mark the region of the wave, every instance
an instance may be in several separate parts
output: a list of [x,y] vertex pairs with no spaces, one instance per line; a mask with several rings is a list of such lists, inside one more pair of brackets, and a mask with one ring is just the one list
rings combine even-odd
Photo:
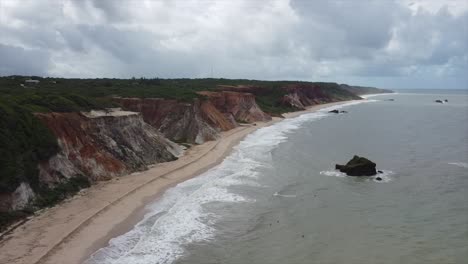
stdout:
[[464,168],[468,168],[468,163],[466,162],[450,162],[447,164],[453,165]]
[[361,95],[359,96],[365,99],[367,99],[371,97],[379,96],[390,95],[395,95],[400,93],[397,92],[393,93],[387,93],[371,94]]
[[[373,176],[366,177],[366,181],[372,181],[380,183],[386,183],[392,181],[392,177],[389,177],[395,173],[393,171],[385,170],[380,170],[383,172]],[[320,174],[323,175],[333,177],[338,177],[342,178],[344,177],[348,177],[346,174],[336,170],[328,170],[326,171],[321,171]],[[378,177],[382,178],[379,180],[375,179]]]
[[[199,176],[181,183],[166,191],[160,200],[145,207],[148,212],[144,217],[132,230],[121,236],[111,239],[108,246],[100,249],[90,256],[90,258],[83,263],[88,264],[118,264],[131,263],[136,264],[159,263],[171,263],[183,256],[185,245],[190,243],[208,241],[214,237],[216,231],[213,226],[221,216],[206,207],[211,203],[248,203],[255,202],[254,198],[230,192],[229,187],[242,185],[257,188],[262,188],[259,170],[271,166],[271,151],[281,143],[287,140],[290,133],[300,128],[303,124],[327,117],[329,110],[369,102],[365,101],[346,103],[341,105],[325,108],[313,113],[307,113],[292,119],[286,119],[271,126],[262,128],[250,134],[234,148],[232,154],[225,158],[222,163]],[[290,197],[285,195],[277,194],[277,196]]]
[[344,177],[348,176],[346,174],[336,170],[329,170],[327,171],[321,171],[320,174],[322,175],[334,177]]
[[276,192],[272,195],[278,197],[292,198],[296,198],[297,196],[298,195],[293,195],[281,194],[277,192]]

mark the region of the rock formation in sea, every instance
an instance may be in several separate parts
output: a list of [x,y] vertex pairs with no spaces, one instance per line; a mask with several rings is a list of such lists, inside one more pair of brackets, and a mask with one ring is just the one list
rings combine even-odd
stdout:
[[346,165],[342,165],[336,164],[336,169],[342,172],[347,174],[349,176],[372,176],[377,174],[376,168],[376,164],[366,158],[355,155],[351,160],[346,163]]

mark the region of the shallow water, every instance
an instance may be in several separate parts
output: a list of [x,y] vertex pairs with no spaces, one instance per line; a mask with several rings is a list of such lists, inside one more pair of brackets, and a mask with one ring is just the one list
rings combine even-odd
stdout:
[[[128,233],[112,240],[109,246],[96,252],[87,263],[350,263],[465,263],[468,258],[468,94],[443,91],[411,92],[371,97],[367,102],[353,103],[338,107],[347,110],[348,114],[327,114],[328,109],[287,120],[257,131],[246,138],[223,163],[198,177],[180,184],[166,192],[162,199],[148,206],[149,211],[144,220]],[[377,163],[378,168],[384,171],[381,183],[371,177],[359,178],[345,176],[333,170],[335,163],[345,163],[355,154],[365,156]],[[434,99],[449,99],[448,104],[435,104]],[[394,102],[382,100],[394,97]]]

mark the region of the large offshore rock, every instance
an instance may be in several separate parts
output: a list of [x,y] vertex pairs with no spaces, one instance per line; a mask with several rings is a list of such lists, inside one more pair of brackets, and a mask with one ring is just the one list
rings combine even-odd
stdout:
[[349,176],[372,176],[377,174],[376,168],[376,164],[373,162],[363,157],[360,157],[356,155],[345,165],[342,165],[336,164],[336,169],[342,172],[347,174]]

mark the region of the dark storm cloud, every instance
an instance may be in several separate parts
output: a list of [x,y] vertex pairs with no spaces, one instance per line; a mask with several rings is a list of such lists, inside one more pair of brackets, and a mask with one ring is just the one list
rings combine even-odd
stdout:
[[343,82],[357,78],[371,81],[380,76],[389,79],[418,75],[418,79],[429,78],[455,78],[466,82],[463,72],[468,68],[467,35],[468,13],[463,1],[450,1],[445,6],[431,0],[418,0],[411,4],[405,0],[385,1],[309,1],[297,0],[255,1],[242,0],[230,1],[196,1],[190,0],[174,1],[126,0],[112,1],[108,0],[92,1],[2,0],[0,7],[0,54],[18,54],[2,58],[2,75],[28,72],[38,74],[85,77],[120,77],[143,76],[178,77],[210,77],[212,68],[215,77],[273,79],[333,80]]

